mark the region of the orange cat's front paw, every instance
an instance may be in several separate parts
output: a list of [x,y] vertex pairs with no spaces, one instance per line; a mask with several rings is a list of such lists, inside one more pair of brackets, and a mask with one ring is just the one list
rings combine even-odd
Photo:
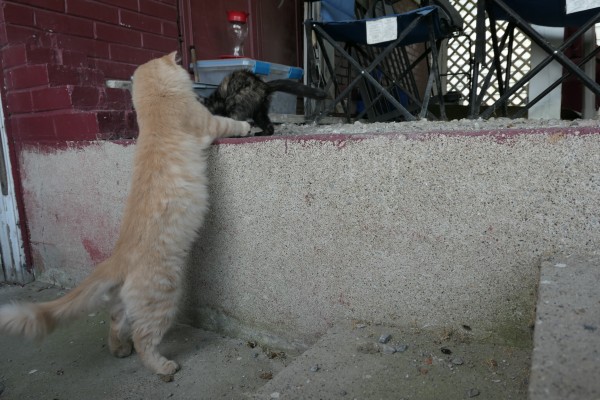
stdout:
[[244,121],[245,122],[241,122],[243,125],[242,132],[240,136],[247,136],[251,135],[251,127],[249,123]]

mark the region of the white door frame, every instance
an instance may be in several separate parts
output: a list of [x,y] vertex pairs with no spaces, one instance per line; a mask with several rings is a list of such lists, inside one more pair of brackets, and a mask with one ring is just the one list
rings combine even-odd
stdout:
[[0,163],[4,164],[0,166],[0,281],[25,284],[34,280],[34,275],[27,271],[18,210],[11,163],[2,104],[0,99]]

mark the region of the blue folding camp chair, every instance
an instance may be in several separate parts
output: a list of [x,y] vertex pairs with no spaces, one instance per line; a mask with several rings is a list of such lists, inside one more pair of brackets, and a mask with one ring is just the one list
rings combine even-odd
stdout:
[[[305,21],[307,42],[314,45],[308,55],[307,80],[309,85],[323,87],[327,90],[333,89],[335,100],[320,104],[320,108],[306,112],[317,121],[341,106],[346,117],[367,118],[372,121],[397,120],[412,120],[425,117],[436,118],[429,109],[435,85],[435,97],[441,119],[446,119],[445,107],[438,63],[438,53],[442,40],[453,36],[462,30],[462,20],[459,15],[446,0],[431,0],[432,4],[399,14],[394,12],[391,4],[398,1],[374,0],[366,10],[352,0],[321,0],[321,21],[310,20]],[[418,87],[414,71],[424,63],[427,75],[425,87]],[[326,73],[315,66],[318,60],[315,54],[321,57]],[[340,70],[347,62],[346,80],[340,79]],[[357,100],[358,106],[356,111],[350,108],[351,100]],[[411,55],[419,48],[421,54],[417,57],[409,57],[409,47]],[[325,43],[332,46],[334,54],[330,55]]]
[[[595,7],[570,13],[566,2],[574,0],[478,0],[477,7],[476,38],[471,92],[469,104],[469,115],[473,118],[488,118],[495,115],[514,117],[523,116],[528,110],[567,78],[573,76],[579,80],[597,96],[600,95],[600,85],[583,72],[582,66],[595,57],[600,50],[600,46],[582,57],[577,64],[568,58],[564,53],[567,49],[600,21],[600,7]],[[549,55],[514,84],[509,85],[511,74],[511,64],[514,39],[514,31],[517,27],[527,36]],[[548,82],[548,87],[533,99],[529,99],[526,105],[510,116],[508,112],[508,103],[512,96],[553,60],[561,64],[564,71],[562,77],[554,82]],[[553,27],[570,27],[579,29],[558,47],[553,46],[533,28],[531,24]],[[495,76],[500,98],[482,111],[481,104]],[[489,27],[492,39],[493,54],[491,63],[486,62],[486,15],[490,22]],[[498,37],[496,26],[497,21],[508,21],[508,26],[503,37]],[[492,65],[487,75],[482,78],[481,71],[484,65]],[[507,50],[506,62],[502,63],[501,56],[503,50]]]

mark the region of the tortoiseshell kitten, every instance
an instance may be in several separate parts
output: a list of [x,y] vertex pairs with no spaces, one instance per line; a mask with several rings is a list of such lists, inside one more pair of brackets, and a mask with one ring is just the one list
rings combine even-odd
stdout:
[[278,91],[314,99],[324,99],[328,96],[325,91],[307,86],[293,80],[287,79],[276,80],[265,82],[252,72],[245,70],[237,70],[226,76],[212,94],[203,101],[205,105],[211,113],[241,121],[252,119],[257,126],[261,128],[262,132],[256,133],[257,136],[274,134],[274,127],[268,115],[271,99],[271,94]]

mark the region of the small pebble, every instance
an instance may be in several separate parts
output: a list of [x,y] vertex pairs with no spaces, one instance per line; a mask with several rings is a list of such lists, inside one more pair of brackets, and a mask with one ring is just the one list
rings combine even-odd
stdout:
[[460,365],[464,364],[464,360],[460,357],[456,357],[451,360],[452,364],[456,365]]
[[452,354],[452,351],[449,349],[445,347],[443,347],[440,349],[443,354],[448,354],[446,355]]
[[396,347],[389,345],[385,344],[383,345],[382,346],[382,352],[385,354],[393,354],[397,351],[396,348]]
[[379,343],[385,344],[389,342],[391,338],[391,335],[389,334],[382,334],[379,338]]
[[311,372],[315,372],[319,371],[320,368],[319,365],[316,364],[312,366],[311,365],[310,370]]
[[273,399],[279,399],[280,397],[280,393],[278,392],[275,392],[271,393],[270,397]]
[[468,398],[472,398],[478,396],[480,394],[479,390],[475,388],[470,388],[472,389],[467,390],[466,394]]
[[402,345],[397,345],[395,348],[396,352],[404,352],[408,349],[408,345],[404,344],[400,344]]

